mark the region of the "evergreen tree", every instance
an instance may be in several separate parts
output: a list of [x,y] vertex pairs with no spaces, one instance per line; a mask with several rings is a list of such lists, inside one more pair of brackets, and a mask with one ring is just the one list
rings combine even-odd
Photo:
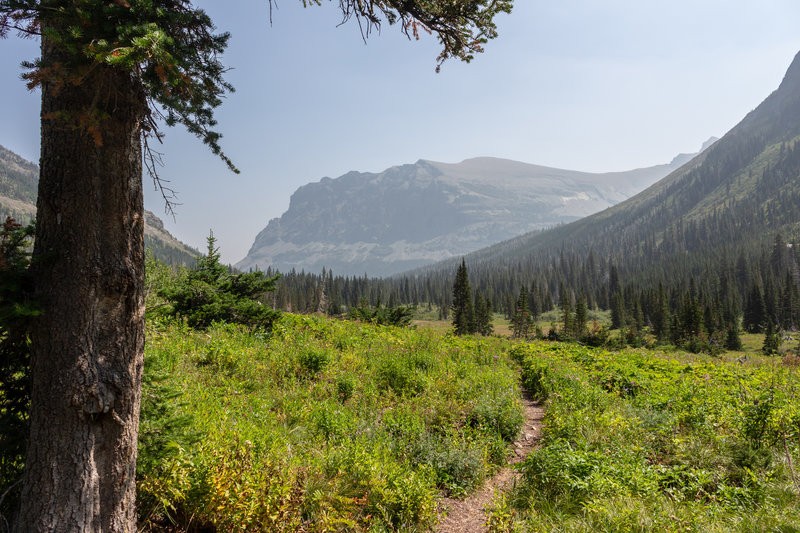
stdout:
[[711,336],[718,331],[718,319],[719,313],[713,309],[711,304],[707,304],[704,308],[703,313],[703,323],[705,331]]
[[637,332],[641,332],[644,326],[644,315],[641,304],[641,300],[639,298],[635,298],[634,303],[633,310],[632,314],[635,328]]
[[743,248],[741,249],[735,265],[735,273],[736,283],[741,295],[744,294],[747,289],[749,277],[749,269]]
[[780,306],[780,324],[783,330],[791,330],[795,329],[798,323],[797,309],[798,293],[793,277],[790,272],[787,270],[783,287],[781,291]]
[[772,320],[775,324],[779,323],[779,304],[778,289],[776,279],[771,273],[767,272],[765,275],[765,280],[763,290],[763,297],[765,305],[766,313],[767,318]]
[[625,324],[625,317],[624,304],[622,294],[618,291],[612,292],[611,303],[611,329],[621,329]]
[[670,339],[671,343],[678,347],[681,343],[682,335],[679,313],[673,313],[671,317],[670,324]]
[[659,283],[659,287],[653,313],[653,332],[659,342],[663,342],[667,340],[669,336],[669,330],[670,310],[663,284]]
[[582,290],[576,302],[574,321],[574,333],[576,338],[580,339],[586,332],[588,317],[588,311],[586,297]]
[[455,335],[463,335],[475,332],[475,323],[472,296],[465,262],[462,257],[461,265],[457,268],[456,277],[452,291],[453,296],[452,305],[452,323]]
[[616,293],[621,291],[621,287],[620,283],[618,270],[616,265],[611,264],[609,268],[609,292],[612,296]]
[[703,330],[703,315],[698,301],[691,290],[689,296],[685,298],[680,317],[680,321],[681,337],[688,340],[699,336]]
[[739,333],[739,328],[735,322],[731,322],[728,326],[726,334],[725,346],[726,350],[737,351],[742,350],[743,346]]
[[231,274],[228,268],[220,263],[220,254],[212,231],[207,239],[208,250],[206,255],[198,258],[196,265],[177,283],[160,291],[160,295],[171,303],[172,307],[168,312],[185,318],[191,327],[205,328],[215,321],[223,321],[243,324],[253,327],[269,328],[279,313],[258,300],[268,292],[274,290],[277,277],[268,277],[261,271],[236,274]]
[[743,318],[743,326],[746,331],[750,333],[759,333],[764,331],[764,327],[767,322],[767,315],[765,302],[760,288],[758,284],[754,282],[746,301]]
[[780,232],[778,232],[775,237],[772,250],[770,256],[770,264],[773,276],[780,276],[786,266],[787,248],[782,236]]
[[480,291],[476,291],[475,296],[474,315],[475,313],[475,331],[485,336],[489,335],[493,332],[491,303],[486,299],[485,299]]
[[574,338],[574,322],[571,310],[570,299],[566,290],[562,288],[561,308],[562,316],[561,315],[563,327],[562,335],[565,340]]
[[530,331],[533,325],[533,321],[531,315],[528,304],[528,294],[526,286],[522,284],[515,308],[515,312],[512,318],[512,333],[514,338],[526,338],[530,335]]
[[364,298],[360,305],[351,308],[348,315],[350,319],[372,324],[402,327],[407,327],[411,325],[416,309],[414,306],[383,306],[378,303],[377,307],[372,308]]
[[768,318],[767,323],[764,342],[762,348],[763,353],[767,355],[776,355],[782,343],[782,339],[780,331],[775,326],[771,318]]
[[529,292],[529,307],[531,314],[532,318],[534,321],[538,318],[542,311],[542,302],[541,295],[540,291],[535,283],[533,287]]

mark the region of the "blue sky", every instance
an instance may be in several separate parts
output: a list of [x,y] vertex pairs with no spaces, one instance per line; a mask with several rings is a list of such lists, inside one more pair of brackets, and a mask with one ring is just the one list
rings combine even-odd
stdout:
[[[164,216],[169,231],[202,250],[209,228],[217,235],[225,262],[243,258],[259,231],[288,208],[291,193],[301,185],[354,170],[375,171],[424,158],[451,163],[478,156],[493,156],[564,168],[589,171],[624,170],[667,162],[677,153],[694,151],[711,135],[721,136],[777,87],[800,45],[800,3],[795,0],[517,0],[513,13],[498,17],[500,35],[470,65],[449,61],[438,75],[434,72],[438,45],[431,36],[409,42],[396,28],[386,26],[364,43],[355,24],[340,25],[336,2],[304,9],[300,0],[280,0],[270,27],[266,0],[205,0],[195,3],[206,9],[220,30],[233,33],[224,61],[232,68],[227,77],[237,89],[217,112],[225,150],[243,172],[234,176],[195,139],[176,128],[168,131],[162,174],[180,195],[175,220]],[[39,94],[28,92],[18,77],[20,61],[38,56],[38,42],[11,37],[2,42],[0,96],[6,104],[0,126],[0,144],[34,161],[38,159]],[[150,183],[145,182],[147,208],[163,216],[163,205]]]

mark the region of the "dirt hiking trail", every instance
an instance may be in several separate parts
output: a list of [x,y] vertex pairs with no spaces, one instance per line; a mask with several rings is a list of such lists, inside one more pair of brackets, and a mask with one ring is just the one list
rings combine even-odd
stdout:
[[508,464],[487,481],[482,489],[463,500],[448,498],[442,499],[442,506],[447,515],[434,530],[439,533],[478,533],[487,532],[485,508],[490,504],[495,493],[504,491],[511,488],[520,477],[520,473],[509,465],[520,463],[532,452],[541,436],[541,429],[544,410],[538,403],[530,399],[524,390],[522,400],[524,412],[524,422],[520,435],[513,445],[513,456],[509,459]]

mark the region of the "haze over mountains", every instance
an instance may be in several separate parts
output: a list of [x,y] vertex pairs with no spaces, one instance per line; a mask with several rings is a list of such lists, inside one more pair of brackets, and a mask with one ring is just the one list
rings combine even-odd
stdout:
[[[555,294],[560,286],[596,291],[596,300],[603,302],[603,292],[608,290],[609,265],[614,264],[620,279],[650,287],[663,283],[667,286],[688,285],[692,279],[701,279],[712,285],[724,277],[737,284],[740,296],[754,283],[762,284],[767,266],[760,264],[765,254],[780,240],[789,244],[790,257],[782,260],[796,282],[800,282],[800,260],[791,259],[800,251],[800,56],[798,52],[779,87],[737,125],[707,150],[639,194],[610,208],[575,222],[546,231],[528,234],[485,248],[465,257],[472,277],[483,283],[495,283],[487,280],[537,280]],[[410,272],[410,279],[440,279],[443,290],[448,288],[457,263],[455,259]],[[486,290],[492,298],[506,298],[503,293]]]
[[[36,213],[36,204],[39,170],[37,165],[0,146],[0,217],[12,216],[19,221],[25,223],[33,219]],[[192,264],[199,252],[179,241],[166,230],[161,220],[150,211],[145,211],[145,246],[151,249],[156,257],[168,263],[185,264]]]
[[[279,218],[273,219],[258,235],[246,258],[235,265],[241,269],[272,267],[284,272],[292,269],[318,272],[324,267],[344,275],[389,275],[473,251],[528,232],[576,220],[622,201],[662,178],[692,158],[694,154],[681,154],[668,164],[628,171],[597,174],[559,169],[488,157],[469,159],[457,164],[420,160],[415,163],[392,167],[380,173],[350,172],[336,179],[326,178],[299,188],[292,196],[289,209]],[[709,139],[704,149],[716,139]]]

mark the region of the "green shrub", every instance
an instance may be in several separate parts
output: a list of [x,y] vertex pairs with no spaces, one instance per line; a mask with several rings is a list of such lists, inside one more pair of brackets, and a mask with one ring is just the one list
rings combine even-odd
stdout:
[[207,479],[203,480],[205,506],[199,518],[224,532],[297,532],[303,524],[302,511],[305,494],[303,471],[289,468],[279,460],[257,456],[254,446],[249,440],[241,443],[234,441],[232,448],[214,448],[210,455],[212,460],[207,466]]
[[574,510],[593,497],[601,496],[618,491],[622,488],[618,480],[609,475],[608,464],[605,455],[593,451],[576,448],[564,439],[558,439],[548,443],[546,447],[534,451],[527,459],[524,464],[526,488],[535,492],[538,499],[560,500],[569,509]]
[[149,475],[171,456],[180,453],[181,449],[190,447],[201,439],[201,434],[194,425],[194,417],[185,413],[183,401],[183,392],[169,379],[170,375],[151,352],[145,359],[145,369],[143,377],[137,464],[137,475]]
[[340,401],[345,402],[352,397],[355,390],[356,383],[354,378],[348,375],[342,375],[337,378],[336,384],[337,396],[339,397]]
[[401,396],[405,394],[415,395],[423,391],[425,387],[424,381],[414,370],[405,365],[403,361],[399,361],[394,359],[385,359],[377,370],[377,381],[380,388],[386,390],[392,390],[396,394]]
[[317,432],[327,441],[334,441],[348,436],[352,434],[354,427],[352,420],[338,405],[333,405],[326,402],[316,405],[312,412],[311,417]]
[[416,311],[416,306],[410,306],[384,307],[379,304],[374,307],[369,306],[367,302],[362,301],[358,306],[354,307],[349,311],[348,315],[350,319],[378,325],[394,326],[401,327],[409,327]]
[[223,372],[229,374],[233,372],[238,366],[238,359],[236,354],[230,346],[224,343],[212,341],[202,349],[201,355],[197,360],[198,366],[210,366],[217,371]]
[[522,531],[522,526],[516,519],[517,514],[516,511],[507,499],[505,494],[496,492],[487,511],[487,520],[486,525],[488,533],[518,533]]
[[220,256],[212,233],[208,238],[208,251],[206,256],[198,258],[196,265],[170,284],[160,288],[157,295],[171,303],[171,308],[164,313],[185,318],[192,328],[208,328],[214,322],[220,321],[241,324],[256,328],[269,328],[279,313],[257,300],[267,292],[274,290],[277,277],[267,277],[263,272],[257,271],[232,275],[226,267],[220,264]]
[[546,401],[550,394],[549,384],[550,384],[549,368],[546,363],[537,361],[534,357],[525,361],[524,385],[531,397],[537,401]]
[[476,487],[485,475],[486,469],[483,463],[481,450],[458,435],[451,434],[443,438],[438,438],[430,433],[424,433],[413,443],[409,452],[412,461],[416,464],[429,466],[436,475],[436,485],[446,490],[452,495],[462,496]]
[[381,479],[367,495],[366,512],[378,518],[377,522],[395,531],[410,530],[427,530],[432,526],[436,518],[436,500],[438,495],[430,482],[430,473],[426,470],[410,471],[401,464],[391,462],[385,464]]
[[315,375],[323,371],[329,361],[329,356],[326,351],[309,347],[302,350],[301,351],[298,356],[298,361],[305,372],[310,375]]

